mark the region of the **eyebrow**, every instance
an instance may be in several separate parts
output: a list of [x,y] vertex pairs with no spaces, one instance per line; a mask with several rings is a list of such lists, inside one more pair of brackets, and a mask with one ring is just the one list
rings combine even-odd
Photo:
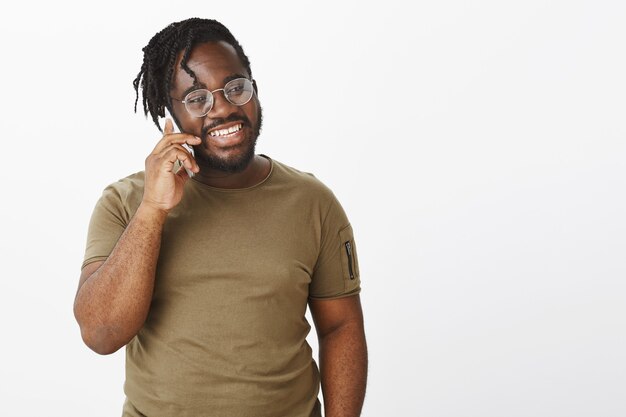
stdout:
[[[191,92],[196,90],[199,89],[205,89],[209,90],[209,89],[204,83],[198,82],[194,82],[194,84],[187,89],[182,93],[183,99]],[[224,85],[233,80],[240,78],[247,78],[245,79],[249,78],[242,74],[236,73],[237,74],[232,74],[226,77],[222,80],[223,85]]]

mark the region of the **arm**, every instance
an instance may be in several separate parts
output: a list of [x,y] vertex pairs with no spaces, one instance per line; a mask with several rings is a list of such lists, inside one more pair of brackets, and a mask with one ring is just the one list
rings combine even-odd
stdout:
[[140,206],[136,213],[106,261],[88,264],[82,272],[74,305],[74,314],[80,326],[83,340],[94,351],[101,354],[113,353],[130,341],[142,327],[148,313],[153,291],[156,265],[160,246],[162,227],[165,217],[163,213],[152,209],[148,206]]
[[164,135],[146,161],[144,192],[142,202],[106,260],[89,264],[83,268],[74,304],[74,313],[84,341],[91,349],[101,354],[111,354],[126,344],[138,333],[147,318],[154,288],[154,282],[163,226],[168,212],[181,201],[184,184],[189,178],[184,168],[175,172],[175,163],[178,159],[190,171],[199,172],[198,165],[182,144],[196,145],[200,143],[200,139],[188,134],[174,134],[172,122],[167,120]]
[[367,375],[368,358],[363,323],[363,318],[359,294],[342,298],[330,300],[320,300],[310,299],[309,304],[319,340],[319,355],[321,383],[324,400],[325,417],[359,417],[361,412],[365,394]]

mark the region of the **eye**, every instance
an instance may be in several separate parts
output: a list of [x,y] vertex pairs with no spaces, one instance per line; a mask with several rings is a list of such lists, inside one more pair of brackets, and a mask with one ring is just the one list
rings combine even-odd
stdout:
[[236,86],[229,87],[227,91],[225,92],[229,95],[236,95],[241,94],[244,90],[244,86],[242,85],[234,85]]
[[186,100],[189,104],[202,104],[206,102],[207,100],[207,96],[205,95],[201,95],[197,96],[191,97]]

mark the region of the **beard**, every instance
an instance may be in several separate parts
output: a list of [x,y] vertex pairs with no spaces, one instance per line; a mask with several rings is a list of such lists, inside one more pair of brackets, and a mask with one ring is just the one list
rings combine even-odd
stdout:
[[[249,164],[255,156],[255,146],[262,127],[262,109],[259,103],[256,127],[252,125],[249,119],[246,115],[232,115],[226,118],[214,120],[212,124],[202,128],[201,135],[201,139],[205,149],[198,149],[194,146],[194,157],[199,165],[226,173],[235,173],[243,171]],[[208,148],[208,131],[218,126],[230,122],[241,122],[244,128],[248,127],[252,128],[251,133],[239,147],[245,147],[242,153],[230,158],[223,158],[206,151]]]

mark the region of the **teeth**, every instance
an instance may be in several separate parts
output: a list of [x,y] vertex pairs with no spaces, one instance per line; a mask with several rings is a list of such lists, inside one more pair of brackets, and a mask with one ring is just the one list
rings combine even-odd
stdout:
[[227,129],[223,129],[215,130],[210,132],[210,135],[214,137],[219,136],[221,136],[236,132],[242,129],[242,124],[238,124],[236,125],[231,127]]

